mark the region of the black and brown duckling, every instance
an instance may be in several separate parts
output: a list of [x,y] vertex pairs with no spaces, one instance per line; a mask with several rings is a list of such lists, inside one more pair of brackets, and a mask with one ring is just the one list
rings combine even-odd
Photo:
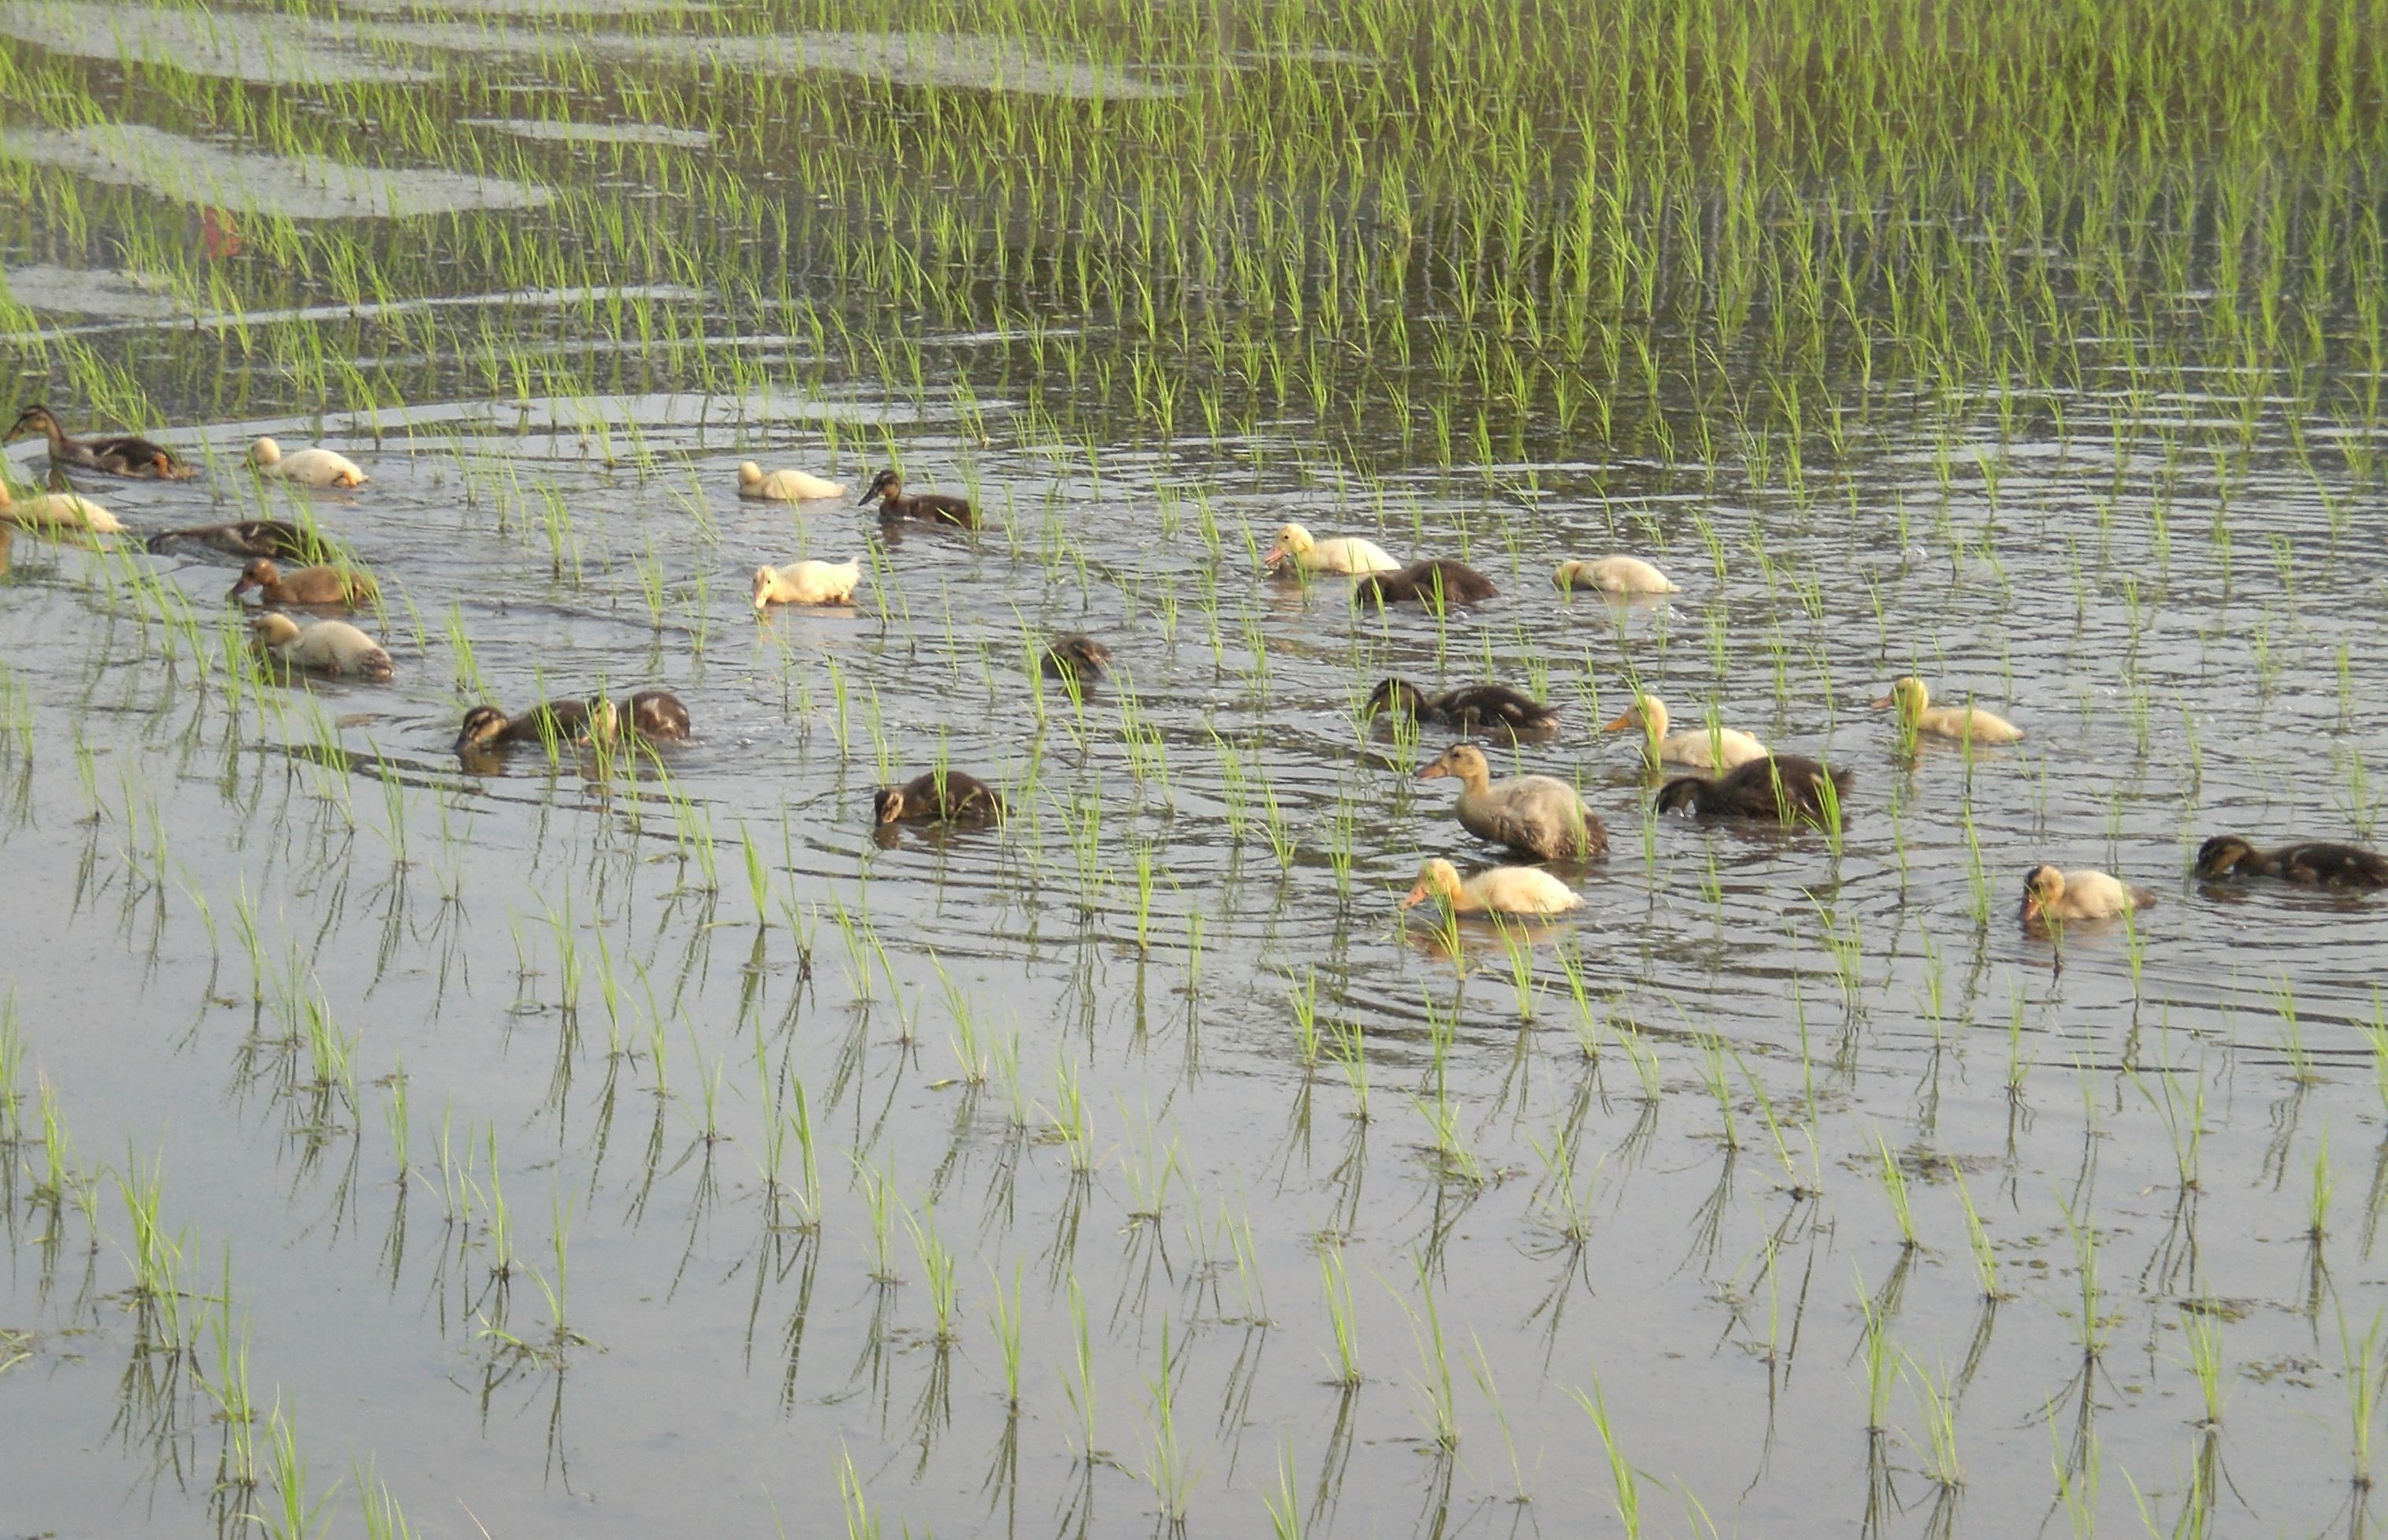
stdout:
[[1803,816],[1820,820],[1824,817],[1824,786],[1831,785],[1835,808],[1851,780],[1846,769],[1829,769],[1816,760],[1801,755],[1777,754],[1748,761],[1719,777],[1683,776],[1668,781],[1657,794],[1656,808],[1661,814],[1683,811],[1694,815],[1769,818],[1787,823]]
[[1042,655],[1041,669],[1045,676],[1084,684],[1091,682],[1108,669],[1111,654],[1104,645],[1085,635],[1073,635],[1059,639]]
[[591,735],[591,714],[588,703],[572,699],[544,702],[519,715],[510,716],[500,708],[487,705],[474,707],[465,713],[452,751],[460,755],[520,744],[578,743]]
[[1521,740],[1547,738],[1557,731],[1559,711],[1508,687],[1492,683],[1463,686],[1429,696],[1406,681],[1394,676],[1379,683],[1368,697],[1367,714],[1383,713],[1416,722],[1444,725],[1467,734]]
[[235,600],[251,591],[259,592],[264,602],[273,605],[360,605],[375,603],[379,598],[377,584],[370,575],[345,567],[324,565],[298,568],[285,575],[270,558],[259,557],[247,563],[229,593]]
[[1446,607],[1478,602],[1497,596],[1498,589],[1487,576],[1457,560],[1430,558],[1391,572],[1372,574],[1360,578],[1353,588],[1355,600],[1386,603],[1414,600]]
[[2198,877],[2214,879],[2241,875],[2269,877],[2308,886],[2369,890],[2388,887],[2388,856],[2356,845],[2322,841],[2296,842],[2264,851],[2238,835],[2218,835],[2206,840],[2198,851],[2195,867]]
[[905,495],[901,473],[892,468],[877,473],[859,500],[863,505],[878,500],[882,519],[909,518],[946,523],[965,527],[977,527],[979,521],[977,512],[968,499],[946,494]]
[[568,699],[546,701],[514,717],[493,706],[476,706],[464,716],[453,751],[460,754],[518,744],[575,743],[614,739],[626,719],[632,738],[647,741],[679,741],[690,737],[691,716],[685,705],[675,696],[663,690],[638,691],[619,707],[601,697],[589,701]]
[[326,538],[284,521],[253,520],[163,531],[147,538],[146,545],[149,551],[162,553],[189,545],[232,555],[284,562],[318,562],[339,554],[337,548]]
[[139,436],[121,435],[84,439],[71,438],[46,406],[37,403],[26,406],[1,441],[29,432],[41,432],[46,438],[52,467],[72,467],[135,479],[191,480],[197,477],[199,470],[161,447]]
[[889,786],[879,788],[873,796],[874,822],[881,826],[902,822],[979,822],[1004,817],[1007,809],[1001,795],[978,778],[963,772],[949,769],[922,774],[902,787]]

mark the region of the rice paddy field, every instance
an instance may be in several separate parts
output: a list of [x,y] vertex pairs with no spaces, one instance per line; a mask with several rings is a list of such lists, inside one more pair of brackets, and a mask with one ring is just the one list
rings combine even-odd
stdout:
[[[2382,388],[2388,371],[2388,8],[2378,0],[1549,3],[504,0],[0,1],[0,408],[45,400],[72,432],[144,433],[202,468],[189,483],[74,476],[130,534],[0,536],[0,1535],[1822,1535],[2369,1534],[2388,1363],[2388,899],[2191,874],[2205,838],[2371,839],[2388,772]],[[1583,906],[1530,926],[1400,907],[1424,857],[1492,863],[1421,767],[1451,740],[1364,709],[1384,677],[1511,684],[1561,708],[1561,733],[1492,759],[1573,782],[1610,831],[1607,859],[1553,866]],[[320,529],[376,577],[388,683],[287,675],[258,661],[222,557],[144,549],[157,530],[271,516]],[[1658,816],[1633,736],[1600,731],[1639,691],[1851,773],[1835,818],[1790,826]],[[1354,607],[1346,577],[1262,574],[1285,522],[1477,566],[1501,593],[1471,608]],[[454,751],[466,710],[656,688],[688,703],[689,742]],[[2156,896],[2124,920],[2026,929],[2023,874],[2041,863],[2107,869]],[[985,827],[874,826],[871,790],[942,766],[980,775],[1011,804]],[[2022,725],[2013,746],[1917,740],[1867,706],[1907,674]],[[882,522],[852,496],[884,466],[980,506],[979,530]],[[853,603],[753,611],[757,564],[856,557]],[[1616,551],[1657,562],[1681,591],[1625,601],[1554,587],[1556,563]],[[366,486],[311,492],[243,462],[260,435],[349,455]],[[841,501],[742,501],[741,461],[838,477]],[[1109,647],[1109,674],[1077,686],[1036,665],[1070,632]],[[48,476],[39,435],[6,447],[20,500]]]

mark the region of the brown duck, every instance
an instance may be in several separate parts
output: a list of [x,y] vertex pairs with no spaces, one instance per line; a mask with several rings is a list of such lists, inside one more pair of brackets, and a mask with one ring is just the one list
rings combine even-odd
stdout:
[[880,787],[873,797],[874,823],[883,826],[899,822],[975,822],[1004,817],[1007,809],[1002,796],[982,781],[966,773],[948,769],[924,774],[900,787]]
[[47,440],[49,460],[54,467],[72,467],[135,479],[191,480],[197,477],[199,470],[157,444],[137,436],[122,435],[83,439],[71,438],[46,406],[37,403],[26,406],[1,441],[29,432],[41,432]]
[[324,565],[303,567],[284,575],[270,558],[259,557],[247,563],[229,593],[235,600],[251,590],[259,593],[265,603],[275,605],[360,605],[375,603],[379,598],[377,585],[368,574],[342,567]]
[[1828,768],[1806,755],[1782,754],[1749,760],[1720,777],[1683,776],[1668,781],[1657,794],[1657,810],[1661,814],[1683,811],[1696,816],[1766,817],[1787,823],[1801,817],[1823,819],[1826,785],[1832,788],[1835,806],[1851,780],[1848,771]]
[[1429,559],[1389,573],[1371,574],[1359,579],[1354,587],[1355,601],[1373,600],[1378,604],[1416,600],[1437,608],[1475,603],[1497,596],[1497,587],[1482,574],[1462,562],[1448,559]]

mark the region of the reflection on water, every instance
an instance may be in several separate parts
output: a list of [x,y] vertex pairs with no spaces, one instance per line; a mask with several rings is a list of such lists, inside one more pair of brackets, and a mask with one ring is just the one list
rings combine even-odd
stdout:
[[0,33],[44,50],[131,66],[160,67],[251,83],[327,84],[351,82],[415,82],[432,80],[431,73],[379,61],[360,47],[353,31],[311,19],[179,7],[107,5],[89,0],[11,0],[0,5]]

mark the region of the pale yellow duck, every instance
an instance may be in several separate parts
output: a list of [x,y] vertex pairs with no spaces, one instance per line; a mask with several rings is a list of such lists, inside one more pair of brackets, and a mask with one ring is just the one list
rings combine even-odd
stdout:
[[1570,561],[1560,563],[1555,572],[1554,585],[1563,590],[1591,587],[1610,595],[1668,594],[1681,592],[1681,587],[1648,562],[1626,555],[1614,555],[1592,561]]
[[0,477],[0,521],[42,529],[83,531],[96,534],[121,534],[121,522],[96,502],[71,492],[41,493],[19,500],[9,494],[5,477]]
[[2026,874],[2021,913],[2026,924],[2109,919],[2155,903],[2155,895],[2097,869],[2064,870],[2049,865],[2039,865]]
[[1919,735],[1986,744],[2002,744],[2015,742],[2025,737],[2023,730],[1995,713],[1977,706],[1932,707],[1927,688],[1920,679],[1911,675],[1895,680],[1889,695],[1872,702],[1875,710],[1896,707],[1901,720]]
[[1317,540],[1302,525],[1289,523],[1279,527],[1272,546],[1263,558],[1263,565],[1274,570],[1289,561],[1301,572],[1360,574],[1398,571],[1402,565],[1373,542],[1354,536]]
[[286,454],[272,437],[259,437],[250,447],[247,461],[260,474],[318,488],[352,488],[362,485],[371,478],[355,463],[335,451],[320,448],[306,448]]
[[739,496],[751,499],[794,501],[843,498],[848,490],[845,485],[794,469],[776,469],[766,473],[756,461],[742,462],[738,470]]
[[1458,821],[1473,834],[1540,860],[1594,858],[1607,854],[1606,827],[1568,782],[1547,776],[1531,774],[1492,782],[1489,761],[1478,747],[1465,742],[1453,745],[1417,774],[1420,778],[1456,777],[1462,784],[1455,809]]
[[1563,913],[1582,905],[1581,896],[1546,872],[1535,867],[1502,866],[1479,871],[1463,879],[1450,861],[1433,857],[1421,865],[1416,885],[1403,902],[1402,908],[1408,909],[1433,896],[1457,914],[1485,913],[1540,915]]
[[1767,756],[1768,749],[1754,737],[1738,729],[1718,728],[1713,734],[1705,727],[1670,733],[1670,713],[1661,699],[1644,692],[1620,715],[1604,726],[1607,733],[1641,728],[1645,756],[1651,764],[1674,763],[1708,770],[1729,770]]
[[857,586],[860,574],[858,560],[851,559],[838,563],[808,559],[781,566],[762,565],[755,571],[752,603],[758,613],[774,604],[826,605],[849,602]]
[[388,680],[393,675],[391,661],[386,651],[359,628],[343,621],[324,620],[301,627],[287,614],[270,612],[256,617],[250,627],[259,647],[292,666],[331,675],[359,676],[375,680]]

